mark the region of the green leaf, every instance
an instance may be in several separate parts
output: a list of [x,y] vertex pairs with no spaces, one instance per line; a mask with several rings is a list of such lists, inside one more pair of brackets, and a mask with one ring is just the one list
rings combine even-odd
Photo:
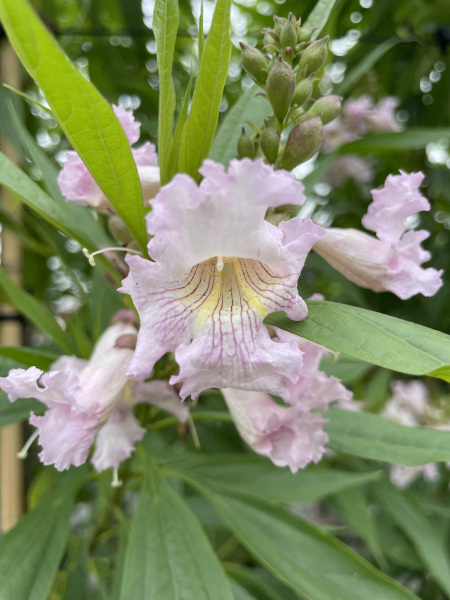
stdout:
[[180,154],[180,170],[198,180],[198,169],[204,159],[208,156],[216,130],[219,112],[219,108],[226,79],[231,54],[230,27],[230,18],[231,0],[217,0],[210,30],[205,45],[200,65],[200,69],[194,91],[191,110],[183,132]]
[[22,399],[18,400],[13,403],[9,401],[6,394],[0,392],[0,428],[10,424],[19,422],[28,419],[31,411],[38,415],[45,413],[45,406],[36,400],[34,399]]
[[322,359],[320,363],[320,369],[328,376],[333,376],[338,378],[346,385],[355,381],[361,378],[373,369],[372,365],[364,361],[341,354],[335,355],[329,354]]
[[9,39],[24,66],[44,93],[53,114],[71,143],[112,205],[134,235],[142,248],[146,252],[147,236],[145,230],[141,185],[126,135],[111,107],[90,82],[74,67],[26,0],[0,0],[0,19]]
[[362,485],[378,477],[379,472],[359,473],[348,472],[312,466],[293,475],[287,468],[283,469],[275,466],[271,462],[252,455],[246,456],[231,454],[220,455],[196,456],[167,464],[168,474],[173,470],[207,482],[216,489],[222,489],[226,492],[235,492],[239,491],[277,503],[307,503],[315,501],[327,495],[349,488]]
[[330,438],[328,445],[333,449],[353,455],[395,464],[402,464],[411,466],[450,460],[450,433],[431,429],[403,426],[370,413],[349,411],[332,408],[325,413],[325,417],[330,419],[330,423],[324,427]]
[[[56,197],[51,197],[36,183],[17,166],[0,152],[0,184],[19,196],[20,200],[35,211],[44,219],[59,230],[80,243],[91,251],[98,249],[99,245],[110,239],[105,234],[103,229],[99,223],[90,217],[86,210],[69,202],[58,201]],[[31,154],[32,159],[36,156]]]
[[191,75],[184,99],[181,112],[175,130],[171,151],[169,168],[170,178],[172,178],[178,171],[180,148],[183,132],[188,116],[188,110],[191,97],[193,82],[193,76]]
[[173,60],[179,21],[179,15],[178,0],[156,0],[153,15],[153,30],[157,46],[157,56],[159,83],[158,151],[162,186],[169,181],[169,164],[172,144],[175,103],[175,94],[172,74]]
[[233,106],[226,116],[218,130],[209,154],[210,158],[227,166],[232,158],[236,157],[238,140],[241,134],[242,127],[245,126],[247,133],[250,133],[250,128],[245,123],[245,121],[250,121],[259,127],[270,112],[270,105],[266,98],[257,95],[261,90],[256,85],[252,85],[240,98]]
[[424,564],[448,596],[450,596],[450,556],[439,531],[428,518],[424,510],[412,495],[397,489],[385,481],[381,486],[375,486],[375,492],[385,510],[390,514],[412,543],[418,555],[422,560]]
[[16,527],[0,538],[0,598],[5,599],[48,600],[54,579],[62,558],[69,532],[69,519],[73,508],[75,492],[85,474],[70,471],[58,477],[59,483],[49,491],[41,503],[23,518]]
[[198,486],[200,491],[205,494],[239,540],[265,568],[307,600],[375,600],[417,600],[416,596],[381,572],[331,535],[313,524],[294,516],[282,509],[274,507],[260,500],[228,495],[217,495],[209,489]]
[[49,335],[60,348],[67,354],[73,354],[73,349],[72,344],[51,313],[41,303],[15,283],[7,274],[4,269],[0,266],[0,292],[10,304],[16,308],[40,329]]
[[313,33],[311,39],[314,40],[318,38],[322,30],[325,26],[336,2],[336,0],[318,0],[303,26],[304,28],[315,27],[319,28]]
[[373,134],[367,135],[361,139],[345,145],[340,148],[340,153],[356,153],[363,154],[385,152],[395,152],[399,150],[403,150],[408,151],[418,149],[424,149],[430,143],[434,143],[438,140],[443,139],[450,139],[450,128],[413,128],[400,132],[392,132]]
[[47,370],[52,363],[56,361],[59,355],[37,348],[22,347],[4,346],[0,346],[0,356],[5,356],[25,366],[35,366],[40,369]]
[[150,600],[178,600],[182,598],[191,598],[197,600],[234,600],[225,574],[200,525],[186,504],[164,480],[148,459],[146,466],[146,479],[137,507],[133,516],[123,568],[123,576],[120,595],[120,599],[143,598]]
[[308,303],[308,317],[300,322],[290,321],[283,312],[274,313],[265,318],[265,322],[325,346],[331,349],[392,370],[414,375],[431,375],[450,381],[450,336],[434,330],[389,316],[356,307],[330,302],[313,301]]
[[398,38],[391,38],[374,47],[372,51],[365,55],[364,59],[347,74],[346,74],[342,83],[338,84],[333,92],[339,95],[343,95],[357,83],[361,78],[365,76],[372,67],[394,46],[402,41]]

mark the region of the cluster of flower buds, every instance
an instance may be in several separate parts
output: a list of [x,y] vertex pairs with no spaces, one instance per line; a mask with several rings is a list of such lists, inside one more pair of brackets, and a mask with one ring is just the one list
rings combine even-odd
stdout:
[[[316,100],[312,98],[316,73],[326,62],[328,51],[328,36],[318,40],[312,40],[317,28],[302,28],[291,12],[287,19],[274,16],[275,24],[274,29],[264,29],[264,46],[267,54],[241,43],[243,68],[256,84],[262,88],[273,109],[273,116],[265,121],[261,130],[251,125],[256,135],[250,136],[244,130],[238,144],[238,157],[254,158],[263,155],[268,163],[280,168],[291,170],[312,157],[321,147],[323,125],[329,123],[339,115],[341,108],[341,98],[337,96],[325,96]],[[290,131],[283,149],[281,135],[284,130]]]

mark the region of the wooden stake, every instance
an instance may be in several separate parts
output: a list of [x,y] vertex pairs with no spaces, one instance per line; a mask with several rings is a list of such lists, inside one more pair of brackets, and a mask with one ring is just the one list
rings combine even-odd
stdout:
[[[3,533],[14,527],[23,512],[23,462],[16,457],[22,446],[22,424],[14,424],[0,429],[0,527]],[[16,236],[4,229],[1,233],[1,252],[0,259],[2,266],[16,283],[21,284],[21,251],[20,244]],[[17,316],[17,311],[8,305],[1,305],[0,309],[3,316],[12,317],[12,320],[1,321],[0,334],[0,345],[20,346],[22,342],[22,329],[21,322],[13,318]],[[21,72],[19,62],[14,52],[9,44],[5,43],[4,48],[0,56],[0,70],[2,82],[6,83],[20,90]],[[20,204],[8,193],[3,189],[0,196],[3,205],[7,208],[8,212],[18,219],[20,218]],[[16,152],[7,139],[3,135],[0,139],[0,146],[3,153],[12,161],[19,162]]]

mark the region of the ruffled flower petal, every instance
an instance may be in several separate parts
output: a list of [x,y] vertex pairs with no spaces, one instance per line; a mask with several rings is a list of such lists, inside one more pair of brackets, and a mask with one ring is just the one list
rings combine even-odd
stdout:
[[302,413],[298,407],[282,407],[275,403],[267,394],[260,392],[248,392],[231,389],[224,389],[223,393],[227,404],[239,433],[246,443],[256,452],[270,458],[276,466],[288,466],[293,473],[302,468],[311,462],[318,462],[325,451],[324,445],[329,440],[322,427],[328,422],[318,413]]
[[392,243],[398,242],[405,231],[408,217],[422,211],[430,211],[430,205],[427,199],[419,192],[419,188],[424,178],[424,174],[420,172],[408,174],[401,172],[401,175],[389,175],[383,187],[377,190],[372,190],[373,202],[369,205],[367,214],[362,219],[362,223],[366,229],[374,231],[379,239]]
[[137,420],[127,408],[119,408],[113,412],[109,418],[99,431],[96,440],[96,448],[92,458],[92,462],[97,471],[102,471],[109,468],[118,468],[121,462],[129,458],[134,450],[134,445],[144,437],[146,430],[140,426]]
[[140,137],[140,131],[141,123],[135,120],[133,112],[126,109],[120,106],[112,105],[113,110],[115,114],[122,126],[129,142],[130,146],[138,141]]
[[39,456],[44,465],[54,464],[59,471],[67,469],[72,465],[79,466],[85,462],[88,456],[90,448],[93,443],[97,431],[100,425],[97,418],[84,412],[74,415],[69,404],[59,402],[51,405],[44,416],[37,416],[32,413],[30,419],[30,423],[39,429],[39,443],[43,449]]
[[353,395],[336,377],[328,376],[319,369],[321,359],[329,353],[327,349],[322,346],[275,327],[276,338],[282,342],[295,342],[302,353],[303,365],[297,382],[288,384],[289,394],[289,403],[306,412],[312,409],[326,410],[331,402],[335,401],[348,402],[352,399]]
[[9,373],[7,377],[0,378],[0,388],[8,394],[8,398],[12,402],[20,398],[35,398],[43,402],[49,406],[53,403],[57,402],[70,404],[74,402],[81,389],[79,378],[77,372],[73,370],[61,371],[56,371],[43,374],[41,370],[35,367],[31,367],[28,369],[12,369]]

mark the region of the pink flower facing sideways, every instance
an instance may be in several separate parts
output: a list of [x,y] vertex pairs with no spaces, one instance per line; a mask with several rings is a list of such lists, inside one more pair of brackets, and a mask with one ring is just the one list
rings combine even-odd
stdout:
[[297,281],[306,257],[314,243],[324,235],[324,230],[310,220],[292,219],[276,227],[264,219],[267,207],[304,203],[303,187],[289,172],[275,171],[261,160],[233,160],[227,173],[222,165],[209,160],[204,163],[200,171],[204,178],[199,186],[188,175],[180,174],[161,190],[152,203],[153,209],[147,218],[148,232],[153,236],[148,247],[154,263],[137,256],[127,256],[130,273],[123,283],[122,291],[130,294],[139,313],[141,322],[136,351],[129,365],[128,376],[141,379],[150,373],[156,361],[167,352],[174,352],[181,371],[169,381],[182,384],[180,395],[183,399],[190,395],[194,398],[203,390],[213,387],[261,390],[289,399],[288,383],[298,381],[301,365],[301,353],[295,342],[279,343],[272,341],[262,321],[267,314],[284,309],[292,320],[302,320],[307,314],[307,308],[297,291]]
[[303,364],[298,382],[289,384],[289,407],[280,406],[264,392],[253,392],[230,389],[223,390],[224,397],[241,437],[256,452],[270,458],[276,466],[288,466],[293,473],[312,462],[317,463],[323,455],[328,437],[322,428],[328,421],[319,414],[310,410],[317,409],[325,410],[331,401],[338,400],[349,403],[353,395],[334,377],[328,377],[319,370],[320,359],[328,352],[323,347],[281,330],[276,329],[275,342],[282,343],[291,342],[297,345],[303,356]]
[[43,449],[39,456],[45,465],[54,464],[58,470],[68,469],[71,465],[78,466],[84,463],[94,442],[96,447],[91,460],[98,471],[116,467],[133,453],[135,443],[141,440],[146,432],[132,414],[132,406],[137,403],[151,403],[173,413],[182,421],[187,421],[188,408],[180,403],[178,396],[162,380],[145,383],[131,382],[126,378],[126,371],[134,351],[120,345],[120,338],[136,334],[135,327],[122,321],[107,329],[99,339],[89,361],[63,355],[52,365],[48,374],[35,367],[11,370],[8,376],[0,379],[0,386],[8,395],[11,402],[19,398],[35,397],[49,407],[43,416],[30,415],[30,423],[39,429],[39,442]]
[[421,265],[431,259],[431,254],[422,248],[421,243],[430,236],[426,230],[414,231],[406,231],[408,217],[422,211],[431,210],[427,199],[418,191],[424,176],[422,172],[409,174],[401,172],[401,175],[388,175],[384,187],[378,190],[372,190],[373,202],[369,205],[367,214],[363,217],[362,222],[366,229],[376,232],[377,238],[355,229],[330,228],[326,230],[326,235],[314,245],[314,250],[351,281],[362,287],[378,292],[383,291],[390,291],[402,299],[407,299],[419,293],[425,296],[433,296],[442,286],[441,272],[431,268],[424,269]]
[[[65,162],[58,178],[58,184],[63,195],[67,200],[83,206],[89,205],[100,212],[110,212],[112,208],[107,199],[76,152],[71,151],[67,153]],[[160,187],[160,180],[159,169],[157,165],[157,156],[154,145],[147,141],[138,148],[132,148],[132,152],[138,171],[142,187],[144,204],[156,195]],[[131,146],[139,140],[140,134],[140,123],[135,120],[133,113],[119,106],[112,107],[124,130]]]

